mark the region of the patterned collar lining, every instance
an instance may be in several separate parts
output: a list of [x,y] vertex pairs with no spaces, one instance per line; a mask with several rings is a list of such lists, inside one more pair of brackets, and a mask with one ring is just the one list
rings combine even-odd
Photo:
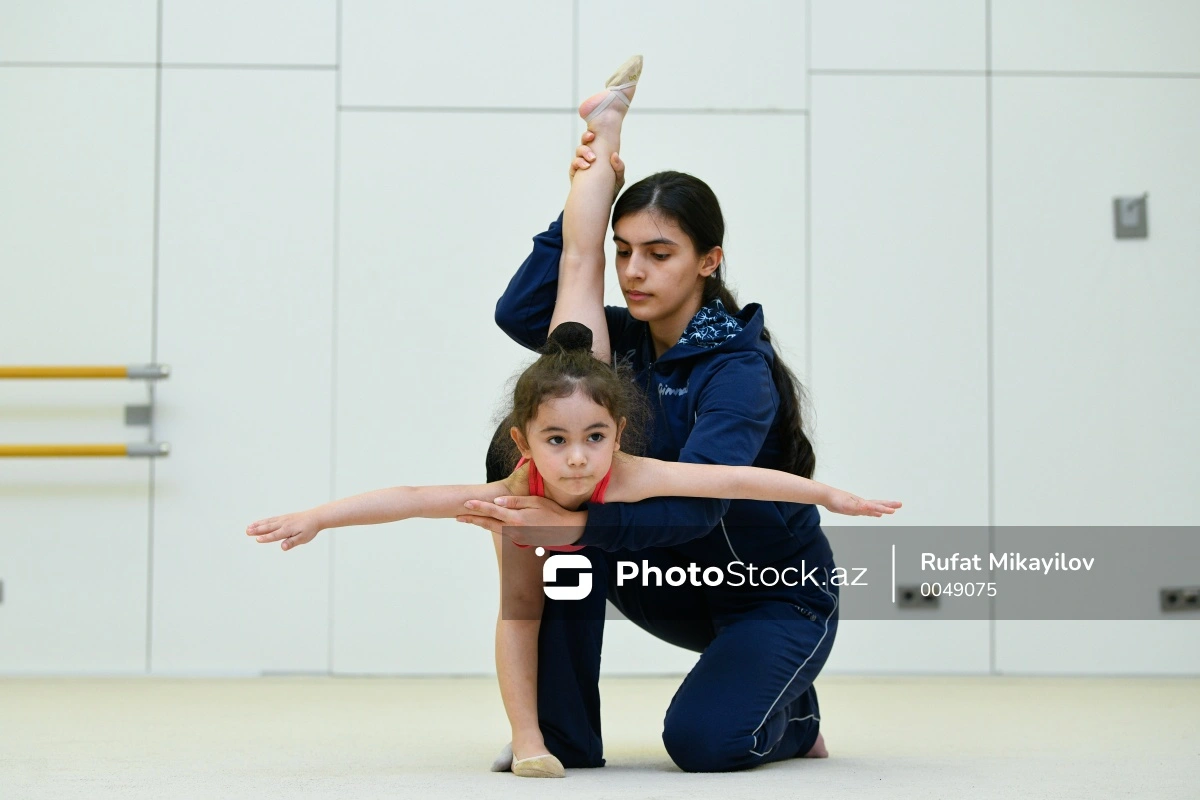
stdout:
[[714,348],[735,337],[743,330],[743,323],[727,311],[720,299],[715,299],[706,305],[701,307],[689,323],[678,343],[705,349]]

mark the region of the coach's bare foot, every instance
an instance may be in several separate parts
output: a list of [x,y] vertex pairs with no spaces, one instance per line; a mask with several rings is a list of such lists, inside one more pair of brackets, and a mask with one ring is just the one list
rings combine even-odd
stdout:
[[829,754],[824,742],[823,735],[819,733],[817,738],[812,748],[802,757],[807,758],[828,758]]

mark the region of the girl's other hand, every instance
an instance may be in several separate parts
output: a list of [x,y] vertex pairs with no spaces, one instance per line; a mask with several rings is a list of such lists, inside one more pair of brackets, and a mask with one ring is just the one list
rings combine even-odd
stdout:
[[281,549],[288,550],[311,541],[321,529],[313,514],[305,511],[257,521],[246,528],[247,536],[254,536],[259,543],[282,542]]
[[[596,137],[593,131],[585,131],[582,137],[581,144],[577,149],[569,170],[569,175],[572,180],[576,172],[581,169],[588,169],[595,158],[595,154],[588,145]],[[609,159],[615,174],[616,180],[614,192],[614,196],[619,192],[624,183],[625,175],[625,166],[618,153],[614,152]]]
[[887,514],[893,514],[896,509],[902,507],[902,503],[898,501],[865,500],[850,493],[833,489],[827,502],[823,504],[830,511],[841,514],[855,516],[870,516],[877,517]]

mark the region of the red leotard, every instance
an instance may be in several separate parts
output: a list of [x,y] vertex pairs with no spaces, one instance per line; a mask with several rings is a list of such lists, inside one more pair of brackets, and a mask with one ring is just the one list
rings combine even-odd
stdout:
[[[529,466],[528,489],[531,496],[545,497],[544,481],[533,462],[523,456],[515,467],[519,468],[528,462]],[[603,503],[605,492],[611,476],[611,465],[609,470],[596,486],[589,501],[593,503]],[[571,552],[581,550],[584,546],[572,545],[563,545],[559,546],[546,546],[545,550],[559,552]],[[529,546],[517,544],[516,546],[524,548]]]

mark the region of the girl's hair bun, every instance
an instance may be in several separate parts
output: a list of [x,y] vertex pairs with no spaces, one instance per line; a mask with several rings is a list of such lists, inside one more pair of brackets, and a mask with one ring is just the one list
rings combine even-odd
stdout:
[[593,340],[593,333],[587,326],[577,322],[564,322],[557,326],[549,335],[546,346],[541,349],[541,353],[566,352],[578,350],[591,351]]

